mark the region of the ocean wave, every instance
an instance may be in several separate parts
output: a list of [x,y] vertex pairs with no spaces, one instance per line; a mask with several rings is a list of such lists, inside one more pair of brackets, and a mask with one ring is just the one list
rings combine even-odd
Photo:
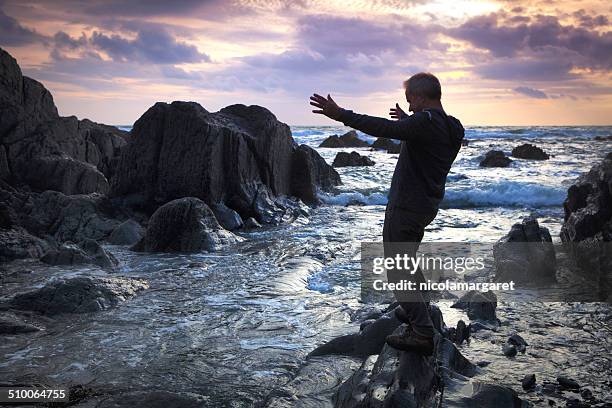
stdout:
[[[540,184],[506,181],[476,187],[472,185],[466,185],[462,187],[447,188],[444,200],[441,204],[441,208],[513,207],[532,207],[537,208],[542,207],[561,206],[566,196],[566,188],[546,186]],[[369,194],[355,191],[353,192],[343,192],[335,195],[328,193],[320,192],[319,197],[323,203],[330,205],[344,206],[353,205],[387,205],[387,194],[378,192]]]
[[561,205],[566,195],[566,190],[563,188],[548,186],[532,183],[524,183],[509,181],[502,182],[485,185],[480,187],[468,186],[457,188],[447,189],[444,199],[442,203],[442,208],[463,208],[486,207],[545,207]]
[[334,195],[329,193],[321,192],[319,194],[320,200],[326,204],[333,205],[347,206],[348,205],[385,205],[387,202],[387,198],[386,194],[380,193],[365,194],[356,191],[354,192],[345,192]]

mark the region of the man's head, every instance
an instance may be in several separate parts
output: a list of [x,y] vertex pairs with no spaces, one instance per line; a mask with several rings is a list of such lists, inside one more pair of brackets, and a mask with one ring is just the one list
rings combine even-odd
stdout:
[[421,72],[414,75],[404,82],[404,84],[406,99],[409,104],[409,111],[415,112],[419,112],[428,107],[436,107],[440,106],[441,94],[441,86],[439,80],[433,74]]

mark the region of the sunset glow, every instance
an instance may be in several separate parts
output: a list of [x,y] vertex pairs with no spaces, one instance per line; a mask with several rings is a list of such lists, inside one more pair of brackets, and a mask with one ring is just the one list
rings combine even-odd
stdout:
[[331,124],[330,120],[311,114],[307,98],[313,92],[333,94],[340,105],[383,117],[395,102],[404,103],[402,81],[421,70],[436,73],[442,81],[444,107],[469,125],[548,125],[609,124],[612,111],[612,35],[610,22],[612,9],[608,1],[551,2],[534,0],[504,1],[421,1],[417,0],[331,1],[309,0],[299,1],[222,0],[165,2],[159,1],[0,1],[0,46],[15,56],[25,74],[42,82],[53,94],[61,113],[113,124],[131,124],[155,101],[193,100],[212,112],[232,103],[257,104],[271,109],[279,119],[290,124]]

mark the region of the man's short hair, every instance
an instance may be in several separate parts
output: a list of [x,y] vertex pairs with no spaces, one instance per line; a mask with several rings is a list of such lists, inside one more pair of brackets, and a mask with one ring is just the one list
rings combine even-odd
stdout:
[[441,100],[441,86],[437,77],[430,73],[422,72],[414,75],[404,82],[404,89],[408,88],[411,95],[420,96],[434,100]]

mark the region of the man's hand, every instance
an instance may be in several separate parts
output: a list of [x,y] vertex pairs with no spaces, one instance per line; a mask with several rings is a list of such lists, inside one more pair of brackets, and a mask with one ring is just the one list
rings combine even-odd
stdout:
[[327,98],[324,97],[315,93],[310,98],[310,104],[315,107],[320,109],[316,110],[312,110],[313,113],[322,114],[334,120],[339,120],[343,109],[339,107],[329,94],[328,94]]
[[395,107],[391,107],[389,114],[393,120],[394,119],[399,120],[404,118],[408,116],[407,115],[400,107],[398,103],[396,103]]

